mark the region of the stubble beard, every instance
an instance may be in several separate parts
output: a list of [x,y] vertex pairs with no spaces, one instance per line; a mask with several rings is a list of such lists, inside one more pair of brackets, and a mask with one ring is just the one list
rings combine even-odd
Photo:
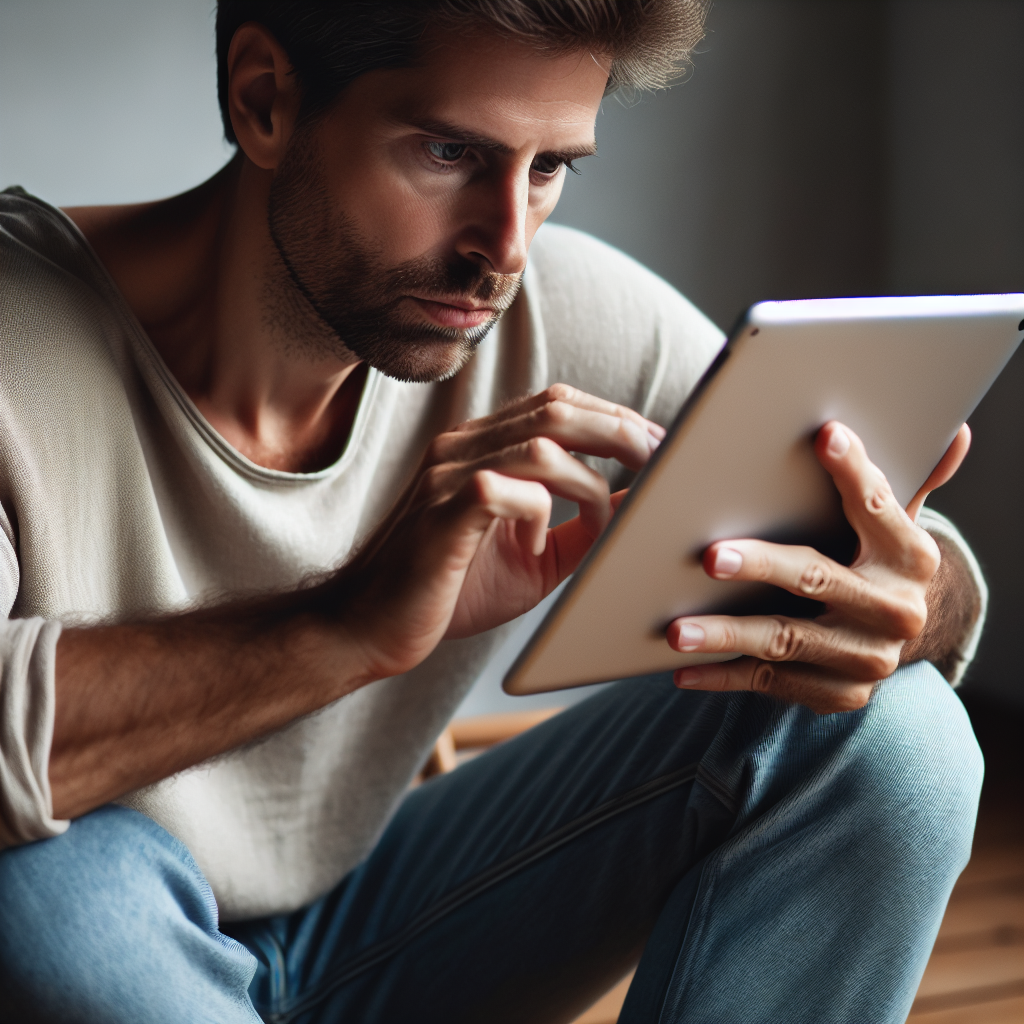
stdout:
[[[450,260],[426,256],[388,267],[378,247],[360,236],[347,216],[333,204],[325,184],[314,141],[299,131],[272,185],[268,211],[269,228],[277,259],[269,272],[264,295],[264,322],[291,348],[301,349],[316,357],[334,357],[346,362],[359,358],[391,378],[411,382],[440,381],[457,374],[517,295],[522,275],[501,275],[485,271],[480,264],[456,255]],[[404,296],[445,299],[458,298],[492,307],[495,311],[485,323],[469,329],[442,327],[411,316],[400,307]]]

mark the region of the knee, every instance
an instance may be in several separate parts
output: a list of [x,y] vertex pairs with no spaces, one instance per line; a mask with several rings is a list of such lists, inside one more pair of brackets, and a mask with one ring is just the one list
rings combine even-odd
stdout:
[[[216,905],[204,879],[182,844],[145,816],[118,806],[107,806],[73,822],[66,834],[3,852],[0,863],[0,988],[10,995],[0,1019],[67,1020],[69,1013],[79,1020],[159,1020],[162,980],[175,974],[177,962],[202,957],[204,944],[228,952],[218,931]],[[243,993],[252,971],[246,963],[240,975]]]
[[906,858],[929,862],[933,869],[949,871],[954,879],[969,858],[983,774],[982,756],[963,705],[943,677],[930,664],[923,662],[902,668],[880,686],[863,712],[853,713],[860,720],[847,736],[842,757],[850,785],[856,792],[856,803],[865,817],[864,824]]

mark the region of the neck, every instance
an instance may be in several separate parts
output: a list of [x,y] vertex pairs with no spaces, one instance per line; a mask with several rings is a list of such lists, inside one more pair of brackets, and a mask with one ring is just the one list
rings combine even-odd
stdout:
[[130,206],[78,208],[66,211],[89,240],[175,377],[209,422],[230,444],[259,465],[292,472],[311,471],[333,463],[346,443],[365,377],[365,367],[341,346],[297,290],[292,287],[268,232],[267,213],[271,176],[239,155],[209,181],[185,194],[157,202]]

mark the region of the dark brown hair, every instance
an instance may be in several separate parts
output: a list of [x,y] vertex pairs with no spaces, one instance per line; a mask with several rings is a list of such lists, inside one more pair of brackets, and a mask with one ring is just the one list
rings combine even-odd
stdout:
[[690,53],[703,34],[704,19],[710,0],[218,0],[216,26],[219,96],[226,137],[235,142],[227,105],[227,54],[233,34],[242,23],[253,21],[266,25],[287,53],[303,92],[303,118],[324,110],[354,78],[373,69],[409,66],[415,61],[420,40],[428,26],[455,31],[484,27],[555,53],[584,48],[612,56],[609,89],[649,90],[666,86],[686,65]]

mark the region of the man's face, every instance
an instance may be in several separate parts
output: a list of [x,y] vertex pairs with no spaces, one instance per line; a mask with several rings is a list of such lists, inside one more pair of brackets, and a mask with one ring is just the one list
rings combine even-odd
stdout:
[[517,293],[532,237],[558,201],[568,162],[594,151],[594,124],[607,79],[607,61],[583,51],[556,57],[484,33],[428,42],[424,60],[416,68],[372,71],[353,82],[322,118],[296,133],[271,185],[270,231],[292,279],[340,340],[339,354],[348,350],[392,377],[418,381],[442,379],[458,371]]

